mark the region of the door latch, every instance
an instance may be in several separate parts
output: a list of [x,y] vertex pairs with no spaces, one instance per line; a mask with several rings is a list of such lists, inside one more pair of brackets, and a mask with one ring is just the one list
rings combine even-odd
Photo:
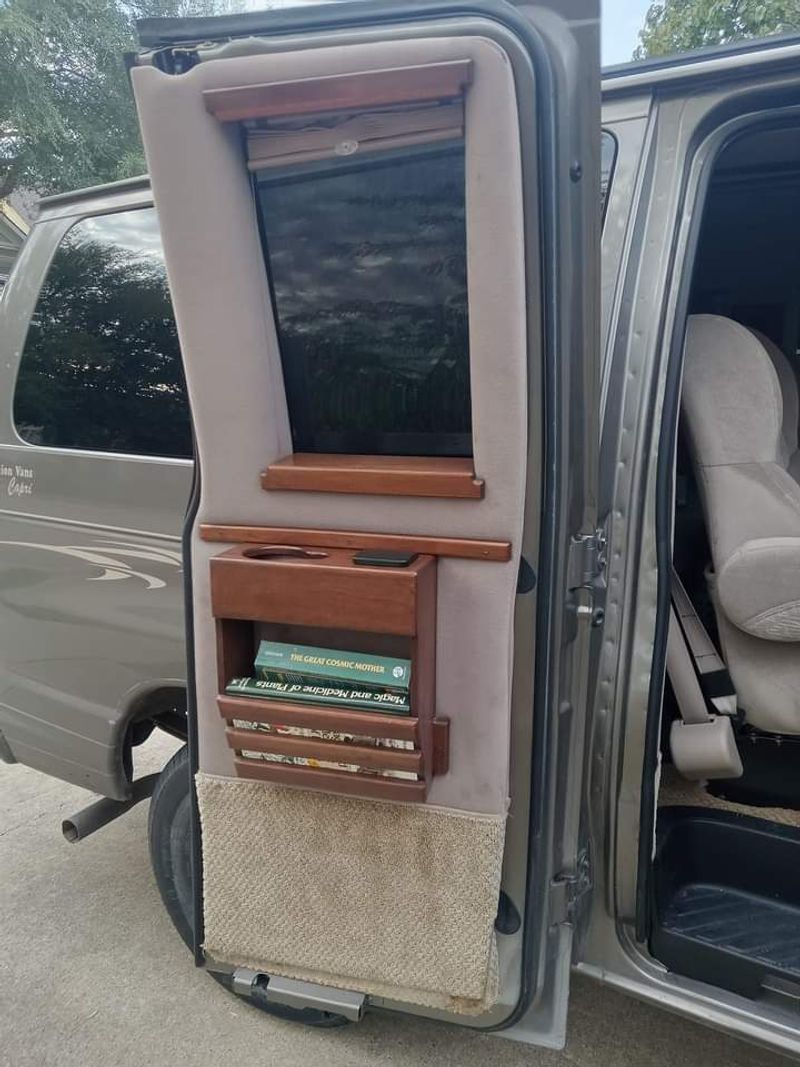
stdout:
[[571,923],[575,924],[581,912],[583,903],[587,901],[592,888],[590,865],[587,850],[582,850],[578,857],[575,871],[561,873],[552,880],[550,892],[550,922],[554,924]]
[[603,618],[603,611],[598,605],[598,594],[605,586],[607,536],[604,528],[598,527],[594,532],[573,537],[570,543],[568,562],[567,589],[573,602],[576,617],[590,622],[595,626],[601,625]]

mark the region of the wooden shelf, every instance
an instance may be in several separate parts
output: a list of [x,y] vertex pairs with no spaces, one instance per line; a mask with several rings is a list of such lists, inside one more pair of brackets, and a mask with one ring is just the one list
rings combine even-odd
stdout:
[[[435,718],[436,557],[420,553],[407,567],[389,568],[355,565],[353,549],[335,548],[312,549],[296,545],[244,545],[236,545],[211,559],[211,606],[217,629],[218,710],[226,722],[226,740],[233,750],[237,775],[356,796],[422,802],[433,775],[448,773],[449,721]],[[401,640],[411,661],[410,698],[412,717],[345,707],[296,703],[292,701],[229,695],[223,691],[232,678],[252,674],[258,623],[296,626],[331,632],[331,647],[336,648],[334,632],[351,631],[376,637],[363,639],[367,646],[388,636]],[[236,721],[327,731],[370,738],[389,738],[410,742],[414,748],[396,749],[361,742],[315,738],[235,726]],[[243,756],[244,751],[356,765],[363,771],[338,771]],[[416,782],[371,772],[404,771],[420,776]]]
[[[337,707],[330,707],[250,697],[235,697],[225,694],[217,697],[218,709],[228,724],[238,721],[314,729],[378,738],[388,738],[412,742],[416,750],[371,747],[355,742],[341,742],[282,735],[228,725],[225,731],[229,746],[240,752],[244,750],[271,752],[350,762],[370,767],[403,770],[424,774],[424,762],[420,744],[419,719],[415,716],[398,716]],[[449,766],[449,720],[436,718],[432,722],[431,770],[434,775],[447,773]]]
[[203,541],[229,544],[240,543],[259,544],[280,543],[311,547],[335,547],[355,550],[380,549],[421,553],[440,557],[484,560],[488,562],[508,562],[511,558],[511,543],[507,541],[478,540],[434,537],[301,528],[206,524],[200,524],[200,536]]
[[280,490],[375,495],[390,495],[433,498],[480,500],[484,495],[484,481],[476,477],[472,459],[453,457],[416,457],[337,455],[296,453],[270,464],[261,476],[262,487],[267,490]]
[[373,713],[360,710],[352,710],[284,701],[260,699],[252,697],[235,697],[226,694],[218,696],[217,701],[220,713],[228,722],[236,719],[278,725],[293,726],[357,734],[372,737],[384,737],[408,741],[419,744],[418,717],[393,715],[377,712]]
[[403,771],[419,775],[423,774],[423,760],[421,751],[396,749],[359,744],[354,742],[326,740],[268,733],[262,731],[243,729],[226,730],[228,745],[240,754],[246,751],[251,751],[309,758],[317,760],[350,763],[370,769]]
[[265,83],[245,86],[206,90],[202,93],[206,110],[221,122],[237,122],[260,118],[270,118],[337,111],[363,110],[398,104],[453,99],[463,94],[472,78],[472,64],[469,58],[430,64]]
[[235,762],[237,773],[240,777],[268,780],[277,784],[332,793],[343,793],[359,797],[402,802],[424,802],[428,784],[423,781],[416,782],[331,770],[320,770],[300,766],[237,758]]
[[213,614],[220,619],[247,620],[410,636],[417,632],[417,603],[424,589],[432,584],[435,598],[436,559],[421,555],[404,568],[369,567],[354,565],[352,551],[343,549],[320,550],[315,556],[309,549],[306,556],[277,556],[264,559],[256,556],[263,549],[239,545],[211,559],[211,597]]

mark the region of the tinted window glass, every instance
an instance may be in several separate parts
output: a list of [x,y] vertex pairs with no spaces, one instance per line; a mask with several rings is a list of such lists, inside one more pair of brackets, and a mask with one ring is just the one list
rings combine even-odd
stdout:
[[375,153],[357,161],[346,159],[259,173],[258,198],[273,290],[295,450],[316,452],[471,455],[471,421],[466,273],[465,186],[463,143],[453,146]]
[[189,413],[183,382],[180,353],[167,285],[162,250],[154,209],[143,209],[81,220],[68,231],[55,256],[39,297],[21,360],[14,401],[14,415],[18,434],[29,443],[58,447],[189,458],[192,453]]

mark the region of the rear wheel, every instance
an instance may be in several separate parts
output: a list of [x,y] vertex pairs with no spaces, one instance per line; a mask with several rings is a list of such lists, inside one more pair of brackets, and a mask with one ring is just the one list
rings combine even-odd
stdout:
[[[151,863],[160,894],[168,913],[185,944],[191,949],[193,941],[193,923],[194,903],[192,879],[191,846],[192,813],[191,800],[191,777],[187,745],[171,758],[162,771],[152,795],[149,813],[148,830]],[[314,1009],[296,1010],[268,1003],[257,996],[248,1002],[272,1015],[320,1027],[340,1026],[348,1022],[343,1017]],[[214,978],[230,990],[230,978],[214,974]]]

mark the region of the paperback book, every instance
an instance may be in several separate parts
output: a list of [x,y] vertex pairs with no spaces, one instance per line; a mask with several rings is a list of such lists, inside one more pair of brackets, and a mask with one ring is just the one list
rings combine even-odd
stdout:
[[283,755],[245,750],[241,752],[244,758],[305,767],[324,770],[332,770],[368,776],[398,779],[412,781],[419,781],[419,776],[413,772],[366,768],[355,764],[329,760],[320,760],[309,757]]
[[412,666],[408,659],[342,651],[310,646],[294,645],[264,640],[260,643],[255,663],[256,675],[263,679],[305,684],[326,685],[333,683],[341,687],[393,691],[408,694]]
[[414,741],[391,738],[377,738],[354,733],[323,729],[252,722],[248,720],[233,719],[233,728],[271,735],[297,737],[307,739],[346,743],[375,748],[386,748],[409,751],[414,749]]
[[226,686],[226,691],[229,695],[272,699],[381,712],[396,715],[411,715],[408,691],[355,688],[342,684],[317,684],[307,681],[293,681],[264,678],[241,677],[232,679]]

